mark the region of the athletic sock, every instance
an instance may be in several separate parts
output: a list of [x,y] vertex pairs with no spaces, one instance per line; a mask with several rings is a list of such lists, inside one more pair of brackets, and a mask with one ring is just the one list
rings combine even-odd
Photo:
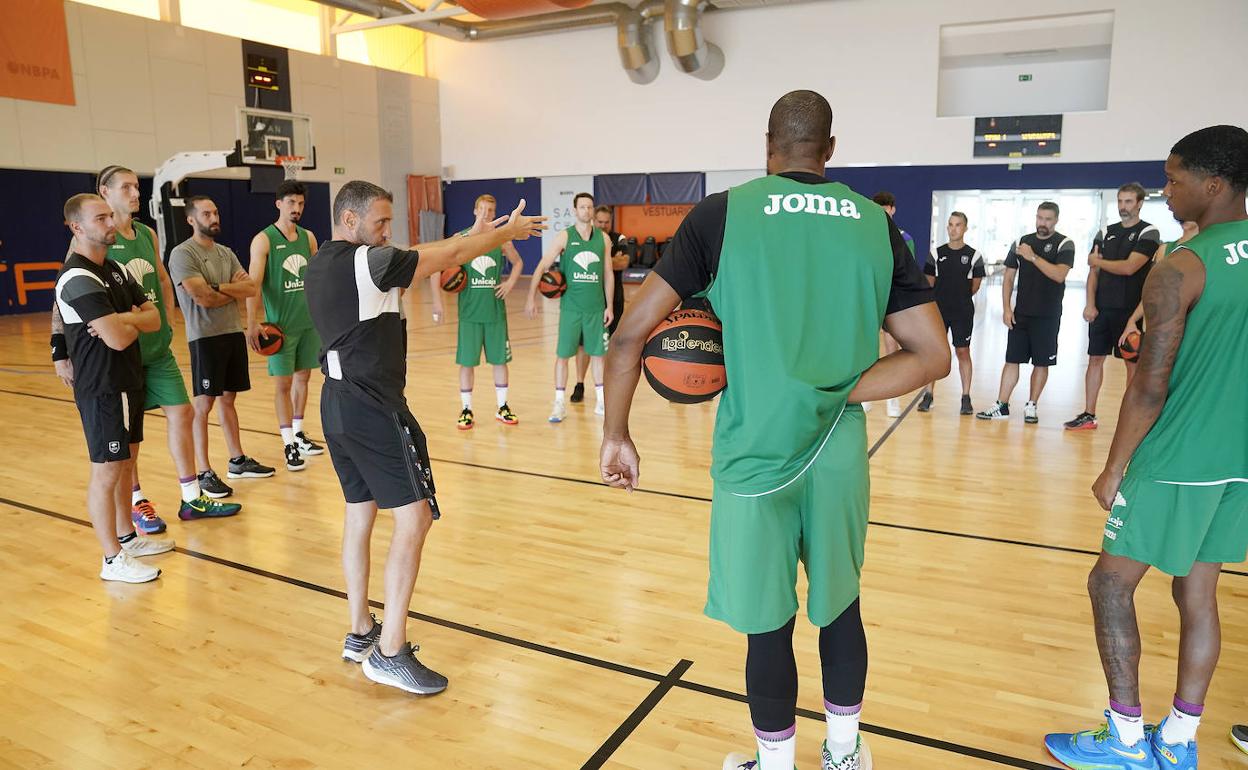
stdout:
[[292,420],[292,429],[295,434],[299,434],[303,432],[303,419],[302,415],[298,416],[294,416]]
[[228,462],[235,464],[241,464],[246,459],[246,455],[239,455],[239,456],[230,458]]
[[282,439],[284,445],[289,445],[295,442],[295,432],[291,426],[286,425],[279,427]]
[[1144,728],[1142,716],[1142,708],[1138,706],[1127,706],[1110,700],[1110,717],[1118,733],[1120,739],[1126,746],[1132,746],[1144,739]]
[[496,385],[496,395],[499,409],[500,408],[507,404],[508,392],[508,385]]
[[598,403],[602,403],[604,398],[604,385],[600,384],[596,384],[595,387],[596,398]]
[[198,481],[198,476],[193,475],[185,478],[180,477],[179,482],[181,490],[181,497],[184,502],[189,502],[199,498],[202,495]]
[[565,388],[556,388],[555,393],[554,400],[556,404],[563,404],[564,400]]
[[1171,712],[1162,727],[1161,740],[1167,744],[1186,743],[1194,740],[1198,729],[1203,711],[1203,704],[1193,704],[1183,701],[1176,695],[1174,699]]
[[862,707],[861,702],[853,706],[840,706],[824,700],[827,728],[827,748],[833,759],[837,761],[853,753],[857,746],[860,718]]
[[124,544],[136,539],[138,533],[133,530],[127,534],[123,536],[119,536],[118,540],[120,544]]
[[472,391],[470,390],[466,391],[462,390],[460,391],[461,403],[463,409],[472,410]]
[[796,729],[796,724],[781,732],[766,732],[755,728],[755,733],[759,759],[759,770],[793,770],[795,765]]
[[137,484],[132,487],[132,505],[136,505],[140,501],[146,499],[143,494],[140,485]]

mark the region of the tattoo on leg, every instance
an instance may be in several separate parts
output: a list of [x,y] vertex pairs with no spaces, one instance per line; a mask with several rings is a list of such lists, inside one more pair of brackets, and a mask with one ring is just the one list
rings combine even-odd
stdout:
[[1095,633],[1102,663],[1112,699],[1124,704],[1134,705],[1139,703],[1138,671],[1141,652],[1141,643],[1133,599],[1134,587],[1127,584],[1122,575],[1112,571],[1102,571],[1094,569],[1090,575],[1088,584],[1095,620]]

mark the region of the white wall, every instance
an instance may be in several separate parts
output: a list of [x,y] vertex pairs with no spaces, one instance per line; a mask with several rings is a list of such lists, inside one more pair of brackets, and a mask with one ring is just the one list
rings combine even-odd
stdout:
[[833,105],[838,148],[834,164],[972,164],[972,119],[936,117],[940,25],[1098,10],[1115,11],[1109,110],[1066,115],[1061,162],[1082,162],[1160,159],[1183,133],[1212,123],[1248,124],[1248,67],[1244,67],[1244,34],[1248,27],[1248,3],[1243,0],[1189,0],[1178,6],[1168,0],[1049,0],[1042,9],[1026,0],[829,0],[806,4],[716,12],[705,17],[706,38],[724,49],[728,63],[719,78],[707,83],[674,71],[659,30],[654,42],[663,62],[658,80],[646,86],[632,85],[619,65],[614,28],[604,27],[533,38],[467,43],[429,38],[429,73],[441,83],[443,163],[460,179],[587,173],[735,169],[762,166],[765,123],[770,105],[787,90],[810,87],[826,95]]

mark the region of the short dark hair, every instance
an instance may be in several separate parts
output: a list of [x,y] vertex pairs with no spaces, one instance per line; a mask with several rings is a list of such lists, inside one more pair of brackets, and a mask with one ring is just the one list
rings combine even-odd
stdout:
[[81,216],[83,207],[89,202],[94,201],[104,202],[103,198],[96,194],[92,193],[79,193],[69,198],[64,205],[63,210],[63,214],[66,224],[73,222],[81,222]]
[[352,180],[343,185],[335,197],[333,207],[333,218],[335,223],[341,223],[343,217],[348,210],[362,216],[368,209],[373,201],[382,199],[393,202],[393,194],[378,185],[362,180]]
[[833,114],[829,103],[821,94],[810,90],[795,90],[784,95],[772,106],[768,122],[768,138],[776,152],[787,154],[794,152],[798,145],[813,145],[802,149],[808,153],[826,145],[830,137]]
[[612,211],[610,207],[603,205],[599,205],[594,210],[594,214],[605,213],[612,216]]
[[591,202],[594,202],[594,198],[592,194],[587,192],[582,192],[576,194],[573,199],[573,207],[575,208],[578,204],[580,199],[584,198],[588,198]]
[[969,225],[969,221],[966,214],[960,211],[955,211],[950,212],[950,217],[958,217],[962,219],[964,225]]
[[1123,185],[1116,191],[1120,194],[1125,192],[1129,192],[1135,195],[1138,201],[1143,201],[1148,195],[1146,188],[1138,182],[1131,182]]
[[197,210],[197,204],[202,201],[212,201],[212,197],[205,195],[194,195],[184,199],[184,210],[188,212],[195,213]]
[[118,165],[108,165],[98,173],[96,179],[96,189],[108,185],[117,174],[126,173],[138,176],[134,171],[126,167]]
[[1060,217],[1060,210],[1057,203],[1050,201],[1044,201],[1038,205],[1038,210],[1047,210],[1052,211],[1055,217]]
[[285,180],[278,185],[276,192],[276,199],[281,200],[290,195],[298,195],[306,198],[307,190],[306,185],[297,180]]
[[882,207],[891,206],[896,207],[896,198],[891,192],[885,191],[879,191],[872,198],[873,202]]
[[1192,132],[1178,141],[1171,149],[1171,154],[1176,155],[1185,169],[1207,176],[1216,176],[1226,180],[1234,191],[1243,193],[1248,187],[1248,131],[1241,127],[1228,125],[1215,125]]

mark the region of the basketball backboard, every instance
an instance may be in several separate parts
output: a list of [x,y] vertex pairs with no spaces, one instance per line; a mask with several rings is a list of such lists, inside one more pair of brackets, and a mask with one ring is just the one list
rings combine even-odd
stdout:
[[301,156],[307,159],[303,168],[315,168],[315,149],[312,142],[311,121],[309,115],[247,107],[239,107],[237,115],[237,137],[235,151],[237,157],[231,159],[239,165],[254,166],[278,166],[281,158],[289,156]]

